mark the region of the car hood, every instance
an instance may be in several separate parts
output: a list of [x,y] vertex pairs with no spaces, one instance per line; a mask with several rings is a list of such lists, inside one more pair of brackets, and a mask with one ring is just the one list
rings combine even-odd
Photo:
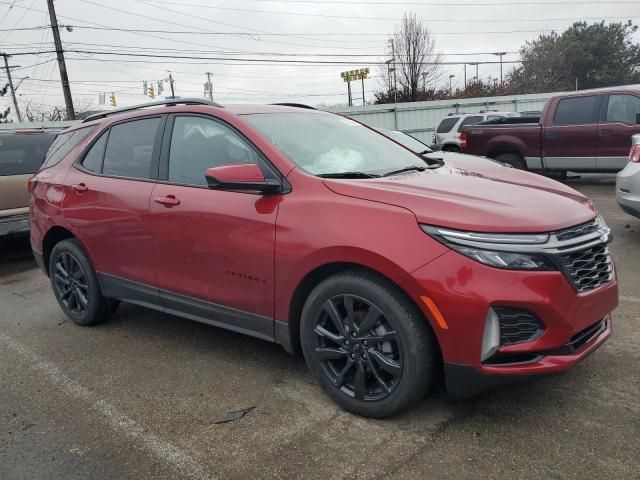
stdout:
[[[338,194],[402,207],[412,211],[420,223],[479,232],[549,232],[589,221],[595,217],[595,208],[588,198],[563,184],[539,175],[506,167],[494,162],[475,157],[460,155],[455,163],[460,166],[454,166],[445,160],[445,166],[420,172],[415,172],[376,179],[323,179],[329,189]],[[465,168],[460,167],[466,159],[473,163]],[[439,151],[429,156],[441,156]]]

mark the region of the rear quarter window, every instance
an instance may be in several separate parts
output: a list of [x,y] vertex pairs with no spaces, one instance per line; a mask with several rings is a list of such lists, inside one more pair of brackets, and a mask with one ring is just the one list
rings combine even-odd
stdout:
[[448,117],[443,119],[440,123],[437,128],[437,133],[446,133],[450,132],[459,119],[459,117]]
[[0,134],[0,176],[22,175],[34,173],[40,168],[45,158],[47,151],[57,135],[50,133],[26,134],[12,134]]
[[93,126],[89,126],[68,132],[59,134],[47,152],[46,158],[42,167],[44,169],[49,168],[59,163],[63,160],[70,151],[83,140],[88,133],[95,127]]

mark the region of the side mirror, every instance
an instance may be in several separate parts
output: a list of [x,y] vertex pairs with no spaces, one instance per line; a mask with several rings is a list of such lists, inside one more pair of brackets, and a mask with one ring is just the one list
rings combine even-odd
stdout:
[[279,181],[271,179],[266,179],[257,164],[237,164],[235,165],[226,165],[209,168],[205,171],[205,176],[210,189],[241,191],[260,192],[266,194],[274,194],[282,192],[282,186]]

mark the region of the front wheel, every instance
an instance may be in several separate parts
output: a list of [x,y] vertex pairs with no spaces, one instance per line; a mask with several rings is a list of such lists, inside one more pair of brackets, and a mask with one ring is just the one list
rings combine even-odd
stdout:
[[398,288],[382,277],[367,272],[351,271],[330,277],[315,288],[310,295],[303,310],[301,324],[301,340],[303,352],[309,369],[327,393],[346,410],[368,417],[383,418],[397,414],[423,397],[431,384],[435,361],[435,346],[432,333],[423,316]]
[[53,249],[50,256],[49,273],[55,297],[64,313],[76,324],[86,326],[93,325],[107,320],[114,314],[118,306],[118,302],[103,296],[100,287],[97,276],[87,256],[82,249],[78,241],[74,239],[60,241]]

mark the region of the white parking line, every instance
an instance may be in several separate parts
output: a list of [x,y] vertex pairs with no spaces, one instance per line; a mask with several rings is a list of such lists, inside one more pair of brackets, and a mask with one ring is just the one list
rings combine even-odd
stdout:
[[626,296],[622,295],[624,296],[620,296],[620,300],[624,302],[635,303],[640,303],[640,297],[630,296]]
[[108,402],[99,398],[95,393],[78,383],[53,364],[43,359],[21,343],[5,334],[0,334],[0,342],[16,352],[29,363],[29,367],[45,375],[50,382],[60,388],[67,395],[86,402],[96,411],[113,430],[133,441],[138,446],[144,449],[162,461],[166,462],[188,478],[196,480],[209,480],[213,478],[196,460],[175,445],[148,431]]

